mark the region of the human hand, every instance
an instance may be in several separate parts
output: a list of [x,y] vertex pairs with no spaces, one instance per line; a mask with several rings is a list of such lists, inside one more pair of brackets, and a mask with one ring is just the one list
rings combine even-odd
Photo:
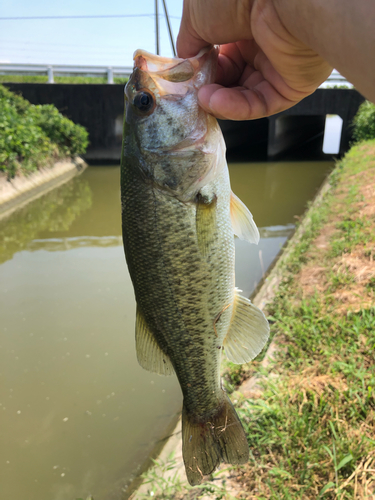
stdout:
[[327,79],[332,70],[331,66],[313,50],[295,37],[284,26],[277,9],[279,0],[185,0],[180,30],[177,41],[178,57],[193,57],[204,47],[210,44],[220,44],[216,83],[202,87],[199,91],[198,96],[201,106],[216,117],[221,119],[244,120],[260,118],[280,112],[291,107],[315,91],[318,86]]

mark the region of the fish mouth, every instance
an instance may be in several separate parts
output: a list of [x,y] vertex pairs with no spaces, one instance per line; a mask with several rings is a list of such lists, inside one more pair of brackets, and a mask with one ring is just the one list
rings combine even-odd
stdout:
[[204,84],[213,82],[215,78],[218,49],[215,47],[206,47],[199,52],[195,57],[187,59],[177,58],[169,58],[155,55],[143,50],[136,50],[133,56],[134,62],[134,69],[140,70],[148,75],[154,82],[158,88],[160,95],[165,96],[169,94],[179,95],[187,93],[188,87],[200,88]]
[[189,80],[193,77],[196,69],[198,69],[199,64],[196,58],[187,59],[175,58],[169,58],[155,55],[143,50],[137,49],[133,56],[134,64],[134,68],[138,68],[151,74],[169,81],[182,82]]

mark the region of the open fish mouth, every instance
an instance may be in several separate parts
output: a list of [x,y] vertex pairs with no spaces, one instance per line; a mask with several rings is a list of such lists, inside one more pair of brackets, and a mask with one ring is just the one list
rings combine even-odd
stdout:
[[[216,65],[217,57],[213,56],[213,52],[219,53],[217,47],[206,47],[199,52],[195,57],[187,59],[175,58],[169,58],[155,55],[143,50],[136,50],[133,56],[134,64],[134,69],[138,68],[140,70],[147,73],[154,81],[159,91],[161,96],[172,94],[185,94],[192,85],[196,90],[206,83],[214,81],[214,77],[216,72]],[[211,70],[207,71],[207,61],[211,60],[210,69]],[[181,85],[168,85],[168,81],[172,84],[183,84]],[[205,66],[204,73],[200,70]]]
[[134,60],[134,68],[138,68],[149,73],[150,75],[170,81],[175,82],[184,82],[191,79],[194,75],[197,68],[198,70],[199,65],[198,61],[194,60],[174,58],[166,58],[154,55],[142,50],[137,50],[134,54],[133,58]]

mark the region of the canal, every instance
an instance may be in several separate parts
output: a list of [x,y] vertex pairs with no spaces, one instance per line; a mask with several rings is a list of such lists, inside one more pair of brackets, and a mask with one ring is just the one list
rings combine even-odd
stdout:
[[[142,370],[136,362],[134,334],[135,304],[132,287],[124,257],[121,238],[119,166],[90,167],[80,176],[29,204],[0,223],[0,497],[9,500],[72,500],[90,495],[99,500],[120,499],[127,486],[155,447],[170,431],[171,424],[181,410],[181,393],[175,377],[164,378]],[[262,235],[259,247],[236,240],[236,285],[249,296],[292,232],[294,225],[332,167],[332,162],[295,162],[291,163],[232,163],[230,169],[233,190],[251,210]]]

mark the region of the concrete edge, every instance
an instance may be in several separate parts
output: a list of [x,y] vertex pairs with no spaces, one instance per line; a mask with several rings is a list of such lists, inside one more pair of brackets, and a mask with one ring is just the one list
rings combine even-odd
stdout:
[[[261,286],[252,299],[253,303],[262,310],[265,311],[267,306],[274,298],[281,282],[285,264],[294,248],[306,231],[311,219],[313,210],[323,202],[331,187],[329,175],[323,183],[317,194],[311,204],[303,216],[303,219],[296,231],[286,244],[279,255],[275,264],[266,276]],[[176,465],[172,470],[162,474],[165,479],[172,478],[175,474],[182,482],[187,484],[182,454],[181,418],[180,418],[171,436],[166,442],[157,459],[161,463],[166,463],[172,455]],[[228,492],[236,498],[241,492],[235,481],[231,480],[231,471],[227,464],[222,464],[219,469],[221,475],[214,480],[218,482],[225,480]],[[250,397],[256,393],[262,392],[259,386],[259,378],[254,376],[244,382],[237,390],[246,397]],[[268,348],[261,365],[265,368],[271,363],[280,347],[273,338]],[[146,496],[148,488],[147,484],[142,483],[137,490],[130,495],[129,500],[137,500],[138,495]],[[201,500],[208,500],[210,497],[203,496]],[[221,472],[220,468],[224,468]]]
[[4,173],[0,177],[0,221],[10,215],[10,214],[58,186],[66,182],[83,171],[88,165],[81,157],[76,157],[72,159],[68,158],[55,162],[53,166],[40,169],[28,176],[17,176],[9,181]]

